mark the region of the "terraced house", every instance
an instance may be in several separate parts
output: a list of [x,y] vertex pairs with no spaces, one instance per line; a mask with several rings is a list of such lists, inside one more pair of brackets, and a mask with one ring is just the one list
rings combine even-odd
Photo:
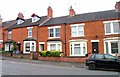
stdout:
[[29,54],[31,52],[29,51],[37,52],[45,50],[49,51],[52,50],[58,50],[61,52],[63,52],[64,56],[71,57],[76,57],[81,58],[85,57],[85,54],[90,53],[104,53],[113,54],[120,53],[120,2],[117,2],[115,6],[115,9],[111,10],[96,12],[81,14],[75,14],[74,8],[70,7],[69,14],[68,16],[65,16],[53,18],[53,11],[51,7],[49,6],[47,10],[48,11],[48,15],[40,17],[34,13],[32,14],[30,19],[24,19],[24,17],[22,13],[19,13],[17,18],[14,23],[9,27],[5,29],[4,30],[4,47],[6,51],[8,51],[12,50],[12,41],[15,41],[18,48],[17,49],[25,54]]

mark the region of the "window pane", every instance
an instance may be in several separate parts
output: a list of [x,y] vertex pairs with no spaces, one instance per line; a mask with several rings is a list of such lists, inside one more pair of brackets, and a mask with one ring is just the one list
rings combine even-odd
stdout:
[[50,44],[50,50],[56,50],[56,44]]
[[86,47],[84,42],[83,45],[83,54],[86,54]]
[[30,43],[25,43],[26,52],[29,52],[30,50]]
[[109,54],[108,49],[108,42],[105,42],[106,50],[106,54]]
[[49,37],[54,37],[54,33],[53,29],[49,29]]
[[60,50],[61,44],[58,44],[57,50],[61,51]]
[[56,28],[55,31],[55,37],[60,37],[60,33],[59,28]]
[[113,25],[114,33],[119,33],[120,32],[119,23],[117,22],[113,22]]
[[74,44],[74,54],[76,55],[80,55],[81,47],[80,49],[80,44]]
[[71,32],[72,36],[76,36],[77,34],[77,26],[72,26],[71,29],[72,27]]
[[74,47],[74,55],[80,55],[80,51],[81,51],[80,47]]
[[28,37],[31,37],[32,35],[32,28],[29,28],[28,31]]
[[105,23],[106,31],[106,33],[111,33],[111,23]]
[[111,44],[111,53],[118,53],[118,42],[114,43],[116,42],[112,43]]
[[84,26],[78,26],[78,33],[79,37],[80,35],[84,35]]

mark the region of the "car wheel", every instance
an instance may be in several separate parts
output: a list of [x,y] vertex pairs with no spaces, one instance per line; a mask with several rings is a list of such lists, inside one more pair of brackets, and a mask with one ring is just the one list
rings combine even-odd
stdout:
[[88,69],[93,70],[96,68],[95,64],[89,64]]

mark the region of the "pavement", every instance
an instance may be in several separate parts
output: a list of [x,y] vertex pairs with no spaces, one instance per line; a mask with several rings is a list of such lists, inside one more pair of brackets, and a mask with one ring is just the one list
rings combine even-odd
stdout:
[[29,63],[38,64],[43,64],[55,66],[59,66],[72,67],[82,68],[86,68],[85,63],[74,63],[66,62],[62,62],[48,61],[41,61],[37,60],[23,59],[16,58],[8,57],[2,57],[2,60],[10,61],[17,62]]

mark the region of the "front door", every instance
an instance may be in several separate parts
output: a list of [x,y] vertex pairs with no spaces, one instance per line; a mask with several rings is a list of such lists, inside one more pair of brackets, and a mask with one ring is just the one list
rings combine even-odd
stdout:
[[98,53],[99,49],[98,44],[98,42],[92,42],[92,53]]

